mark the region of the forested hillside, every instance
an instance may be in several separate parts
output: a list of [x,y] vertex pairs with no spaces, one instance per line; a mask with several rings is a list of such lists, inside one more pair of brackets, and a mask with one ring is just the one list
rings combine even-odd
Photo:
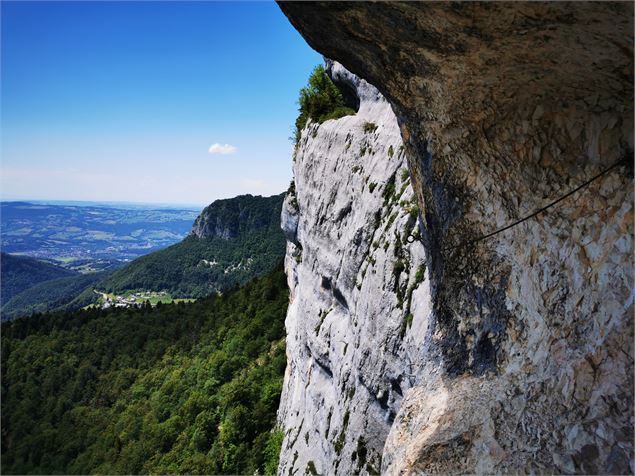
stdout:
[[138,474],[142,473],[233,474],[275,473],[282,433],[273,431],[285,366],[284,321],[288,299],[285,276],[280,266],[268,275],[226,292],[220,297],[211,297],[188,304],[160,305],[155,308],[82,311],[70,314],[38,315],[2,324],[2,473]]
[[47,263],[30,257],[1,253],[0,258],[0,272],[1,278],[0,283],[0,291],[1,305],[7,302],[15,295],[37,284],[53,279],[77,275],[77,273],[52,264]]
[[235,285],[243,284],[254,277],[269,272],[284,256],[285,240],[280,227],[280,215],[284,193],[270,197],[245,195],[225,200],[217,200],[204,209],[193,225],[192,234],[181,242],[164,249],[139,258],[114,273],[100,285],[104,291],[117,294],[132,290],[166,291],[174,297],[193,298],[203,297]]
[[34,313],[77,310],[97,300],[93,290],[95,285],[109,275],[111,271],[102,271],[93,273],[81,274],[49,280],[35,285],[14,296],[1,307],[2,319],[12,319]]

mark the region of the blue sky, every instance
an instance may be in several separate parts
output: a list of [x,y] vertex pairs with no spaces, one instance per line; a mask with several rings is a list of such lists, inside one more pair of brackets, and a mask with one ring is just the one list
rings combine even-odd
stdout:
[[1,199],[60,199],[207,204],[215,199],[246,193],[268,195],[285,191],[291,178],[291,130],[297,114],[297,95],[314,66],[323,60],[293,28],[274,2],[243,3],[225,2],[1,2],[2,157]]

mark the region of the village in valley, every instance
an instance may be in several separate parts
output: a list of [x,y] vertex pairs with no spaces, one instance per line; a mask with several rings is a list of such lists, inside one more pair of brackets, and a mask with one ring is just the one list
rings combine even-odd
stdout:
[[159,303],[166,304],[171,303],[190,302],[196,299],[173,298],[167,291],[150,291],[128,292],[124,295],[120,295],[94,290],[94,292],[100,296],[99,302],[87,307],[98,307],[102,309],[117,308],[134,308],[141,307],[147,304],[155,306]]

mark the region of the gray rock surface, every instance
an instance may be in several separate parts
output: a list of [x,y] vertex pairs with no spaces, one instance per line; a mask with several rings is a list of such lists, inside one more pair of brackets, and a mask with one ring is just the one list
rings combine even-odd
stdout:
[[428,329],[428,316],[431,309],[423,246],[419,241],[406,242],[410,233],[418,234],[416,223],[418,210],[411,185],[397,122],[390,106],[374,88],[330,61],[327,69],[337,81],[344,81],[356,91],[361,102],[358,114],[320,124],[310,123],[303,132],[296,151],[294,164],[295,192],[287,195],[282,212],[282,227],[288,239],[286,265],[291,297],[286,323],[288,364],[279,416],[286,433],[281,456],[280,474],[305,473],[313,468],[320,474],[379,473],[384,443],[403,397],[424,372],[421,346]]
[[[418,365],[412,386],[405,391],[383,449],[382,472],[386,474],[447,473],[633,473],[633,455],[633,4],[625,3],[510,2],[506,3],[315,3],[282,3],[281,8],[314,48],[372,82],[385,95],[396,113],[422,218],[421,228],[426,250],[429,303],[424,317],[414,312],[414,322],[426,322],[427,331],[418,335]],[[624,157],[627,162],[538,217],[476,244],[462,244],[502,227],[553,201]],[[391,360],[374,336],[382,335],[368,322],[368,361]],[[312,193],[308,207],[326,196],[302,188],[322,184],[316,176],[316,184],[297,184],[301,215],[303,193]],[[326,238],[319,244],[333,256],[349,251],[350,247]],[[366,418],[349,422],[348,431],[364,432],[364,425],[377,428],[371,411]],[[355,209],[365,202],[357,190],[337,199]],[[346,411],[346,401],[333,392],[334,414]],[[330,372],[338,376],[339,359],[329,352]],[[303,271],[297,273],[296,297],[303,295]],[[328,159],[320,155],[309,167],[315,169]],[[386,155],[376,171],[393,165]],[[297,237],[305,237],[301,219]]]

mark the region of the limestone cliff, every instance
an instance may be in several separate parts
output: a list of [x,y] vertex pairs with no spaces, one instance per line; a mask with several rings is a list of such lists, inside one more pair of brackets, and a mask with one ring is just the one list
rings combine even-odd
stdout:
[[291,301],[286,321],[288,365],[280,411],[280,420],[286,432],[281,458],[280,475],[314,470],[320,474],[376,473],[380,471],[383,446],[404,394],[415,384],[423,371],[420,344],[426,335],[430,301],[423,245],[413,238],[418,212],[396,119],[389,105],[376,89],[335,64],[329,63],[329,72],[336,82],[345,85],[359,97],[359,112],[355,115],[308,126],[303,132],[294,159],[295,192],[288,195],[283,206],[282,223],[288,240],[286,266],[291,294]]
[[[426,255],[415,243],[407,250],[427,263],[426,279],[413,292],[412,327],[399,342],[396,321],[406,318],[396,290],[405,278],[394,278],[396,234],[405,232],[397,215],[384,238],[388,252],[371,258],[373,274],[361,276],[367,246],[374,250],[375,237],[367,238],[368,213],[386,217],[384,200],[373,200],[363,176],[353,174],[355,144],[346,150],[347,135],[356,143],[364,140],[358,131],[345,131],[360,119],[382,125],[375,133],[392,130],[398,144],[397,126],[385,114],[381,120],[365,116],[363,101],[358,116],[314,126],[303,139],[295,163],[297,202],[287,203],[288,223],[298,222],[286,259],[293,296],[288,322],[290,360],[281,412],[289,426],[282,468],[344,474],[355,468],[368,473],[378,469],[381,438],[387,433],[380,470],[387,475],[422,472],[500,472],[633,473],[633,74],[633,8],[631,3],[339,3],[281,3],[282,10],[313,47],[374,84],[384,94],[396,115],[421,216],[419,226]],[[385,183],[402,165],[404,154],[387,154],[393,139],[379,137],[367,146],[375,152],[365,170],[370,182]],[[550,203],[619,161],[625,160],[580,191],[535,218],[483,240],[474,241]],[[370,464],[356,466],[362,453]],[[407,289],[416,281],[410,268]]]

